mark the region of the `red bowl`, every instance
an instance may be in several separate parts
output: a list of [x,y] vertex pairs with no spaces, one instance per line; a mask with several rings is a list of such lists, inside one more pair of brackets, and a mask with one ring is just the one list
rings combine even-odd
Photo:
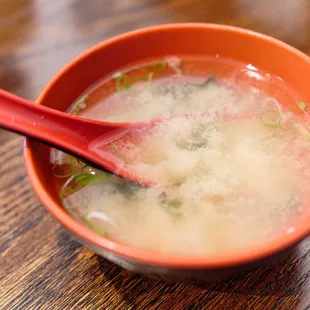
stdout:
[[[38,99],[37,103],[65,111],[73,101],[87,88],[105,76],[128,64],[151,58],[161,58],[167,55],[219,55],[253,65],[270,73],[280,77],[299,92],[310,103],[310,58],[294,48],[273,38],[247,30],[229,26],[209,24],[170,24],[133,31],[108,40],[90,49],[74,60],[62,70],[46,87]],[[223,254],[184,257],[175,255],[156,253],[122,244],[99,235],[72,217],[61,205],[57,191],[51,184],[52,175],[49,166],[49,148],[33,140],[26,139],[24,154],[27,171],[35,192],[48,211],[71,233],[82,243],[104,257],[127,269],[159,277],[164,279],[183,280],[208,280],[242,272],[267,263],[277,258],[284,252],[297,244],[310,233],[310,215],[309,208],[305,208],[305,215],[299,219],[294,232],[266,242],[254,248]]]

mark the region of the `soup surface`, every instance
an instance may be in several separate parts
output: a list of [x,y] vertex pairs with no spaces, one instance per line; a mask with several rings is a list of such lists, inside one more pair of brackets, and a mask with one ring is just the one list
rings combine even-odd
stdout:
[[144,127],[131,127],[131,140],[116,136],[112,139],[96,141],[85,147],[94,148],[116,158],[120,165],[142,177],[156,182],[158,186],[146,187],[93,168],[77,159],[56,150],[51,150],[51,162],[56,185],[64,205],[71,214],[98,232],[120,242],[137,247],[159,252],[192,255],[222,252],[252,247],[283,234],[294,232],[294,219],[303,212],[310,176],[309,133],[306,124],[308,116],[306,104],[299,95],[279,78],[259,70],[249,64],[244,64],[218,57],[210,58],[169,57],[165,59],[136,64],[112,75],[91,88],[72,105],[68,112],[89,118],[112,122],[146,122]]

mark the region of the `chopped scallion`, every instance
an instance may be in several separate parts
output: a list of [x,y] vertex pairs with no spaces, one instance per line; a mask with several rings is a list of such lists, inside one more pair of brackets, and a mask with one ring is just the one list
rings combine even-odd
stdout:
[[307,108],[307,107],[306,103],[302,102],[301,103],[300,101],[299,106],[301,110],[306,110]]
[[59,178],[66,178],[72,175],[73,174],[71,166],[67,164],[63,164],[61,165],[55,164],[57,165],[53,165],[52,169],[52,173],[54,177]]
[[83,186],[84,186],[88,185],[92,183],[96,183],[103,180],[108,177],[108,174],[104,174],[106,173],[100,175],[82,174],[81,174],[75,177],[74,181],[77,183],[78,183]]
[[310,133],[308,129],[304,126],[300,124],[296,123],[298,124],[295,124],[296,127],[299,132],[309,139],[310,139]]
[[87,225],[88,226],[92,229],[99,234],[103,236],[106,236],[107,235],[107,231],[105,230],[101,227],[92,222],[88,219],[85,216],[83,219],[84,221]]
[[61,188],[59,196],[62,201],[69,196],[75,193],[76,191],[75,189],[69,186],[65,186]]
[[71,112],[70,113],[74,115],[78,114],[80,110],[80,105],[84,103],[88,99],[89,95],[87,94],[85,95],[80,98],[73,104],[71,108]]
[[82,163],[80,159],[77,158],[70,155],[68,156],[69,164],[71,167],[75,167]]
[[134,83],[138,82],[139,81],[147,80],[150,84],[151,83],[154,73],[152,72],[144,72],[143,75],[135,76],[131,77],[126,74],[122,74],[122,75],[116,77],[116,91],[119,92],[126,91],[132,87]]
[[151,64],[152,70],[157,71],[158,71],[162,70],[166,68],[166,63],[162,61],[159,61]]
[[149,85],[151,84],[154,74],[154,72],[149,72],[147,76],[147,78]]
[[119,155],[121,155],[121,150],[117,147],[115,143],[112,142],[110,143],[112,147],[118,154]]
[[277,110],[273,109],[268,109],[260,114],[260,118],[262,123],[265,127],[271,128],[275,128],[279,126],[281,122],[281,116],[279,112]]

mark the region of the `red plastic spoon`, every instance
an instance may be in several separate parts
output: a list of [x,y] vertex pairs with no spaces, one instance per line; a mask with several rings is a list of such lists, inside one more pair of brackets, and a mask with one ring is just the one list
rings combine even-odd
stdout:
[[76,116],[40,105],[34,103],[0,89],[0,127],[23,135],[34,139],[71,154],[77,157],[90,162],[110,172],[147,186],[156,185],[154,181],[146,180],[124,169],[124,165],[120,165],[120,163],[115,156],[109,156],[106,152],[104,157],[101,151],[98,152],[98,148],[88,147],[96,141],[107,143],[116,137],[122,139],[126,139],[133,133],[132,130],[145,126],[148,123],[111,123],[91,120]]

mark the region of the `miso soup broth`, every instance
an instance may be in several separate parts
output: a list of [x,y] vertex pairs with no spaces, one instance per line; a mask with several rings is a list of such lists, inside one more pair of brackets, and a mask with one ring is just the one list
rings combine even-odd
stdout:
[[[103,146],[129,170],[142,177],[156,181],[159,186],[146,187],[93,168],[79,160],[56,150],[51,150],[51,160],[55,185],[65,208],[75,217],[99,233],[125,244],[153,251],[186,255],[208,254],[254,247],[277,236],[294,231],[294,220],[304,212],[306,196],[310,178],[309,131],[307,125],[307,103],[280,78],[259,70],[250,64],[243,64],[216,56],[208,58],[173,57],[136,64],[112,75],[91,88],[72,105],[68,112],[88,118],[112,122],[134,122],[160,120],[146,130],[133,128],[133,136],[140,139],[125,142],[116,137]],[[98,147],[92,143],[88,147]]]

